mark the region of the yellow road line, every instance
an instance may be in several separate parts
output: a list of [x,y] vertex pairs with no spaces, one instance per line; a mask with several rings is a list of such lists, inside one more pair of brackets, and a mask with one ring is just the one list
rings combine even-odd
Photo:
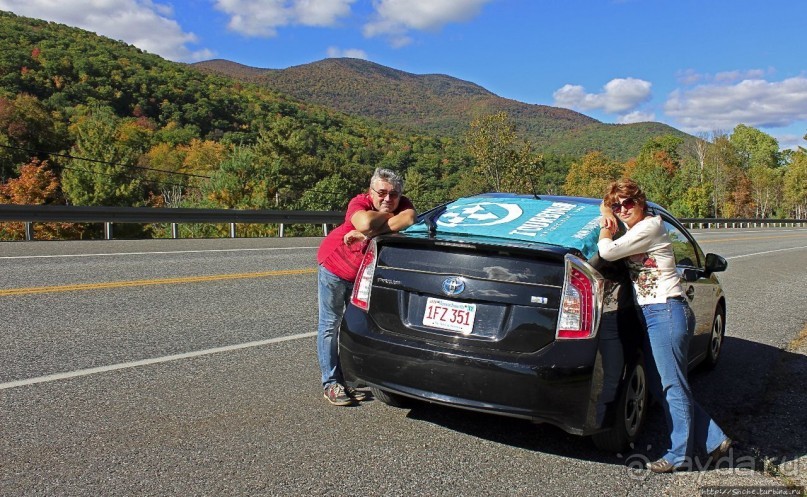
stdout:
[[40,287],[17,288],[0,290],[0,296],[25,295],[62,292],[90,290],[131,287],[157,285],[204,282],[237,279],[243,279],[295,275],[311,274],[317,271],[313,268],[291,270],[281,270],[262,272],[242,273],[184,277],[144,280],[121,281]]

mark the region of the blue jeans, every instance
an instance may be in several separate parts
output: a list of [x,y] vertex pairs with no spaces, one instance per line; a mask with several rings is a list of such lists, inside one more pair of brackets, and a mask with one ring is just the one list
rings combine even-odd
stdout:
[[353,289],[353,282],[345,280],[335,275],[320,265],[318,269],[318,310],[319,314],[318,323],[317,346],[318,359],[321,372],[321,379],[323,387],[335,382],[343,384],[343,380],[338,355],[338,341],[339,329],[345,310]]
[[670,438],[671,446],[663,458],[675,465],[690,462],[695,448],[703,448],[708,453],[717,448],[727,437],[719,427],[694,399],[687,377],[689,342],[695,328],[695,318],[689,306],[684,300],[668,299],[667,303],[643,305],[642,310],[647,328],[645,339],[645,356],[650,392],[661,402],[664,409]]

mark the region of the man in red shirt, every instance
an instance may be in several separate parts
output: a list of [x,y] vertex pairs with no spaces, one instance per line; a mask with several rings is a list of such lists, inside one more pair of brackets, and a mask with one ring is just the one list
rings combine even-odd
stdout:
[[368,191],[355,196],[348,205],[344,223],[330,232],[321,244],[317,254],[318,268],[318,290],[319,312],[317,347],[324,397],[334,405],[346,405],[365,399],[365,394],[350,387],[345,387],[338,356],[338,332],[368,240],[380,234],[402,230],[414,223],[416,216],[414,207],[410,200],[402,195],[403,179],[392,170],[377,168],[373,174]]

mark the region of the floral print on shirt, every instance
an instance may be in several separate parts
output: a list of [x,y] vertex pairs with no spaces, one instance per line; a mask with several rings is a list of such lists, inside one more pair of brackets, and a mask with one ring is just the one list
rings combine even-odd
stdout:
[[654,257],[645,253],[635,255],[628,258],[628,265],[631,278],[635,285],[638,296],[645,297],[655,298],[658,288],[659,271],[657,262]]

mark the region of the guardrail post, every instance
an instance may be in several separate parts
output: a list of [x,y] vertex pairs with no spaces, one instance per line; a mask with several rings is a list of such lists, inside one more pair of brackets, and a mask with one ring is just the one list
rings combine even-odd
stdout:
[[280,224],[279,225],[279,230],[278,232],[280,238],[284,237],[284,224],[282,223]]
[[33,223],[31,222],[25,222],[25,231],[26,241],[30,241],[34,240],[34,234]]
[[110,222],[105,222],[104,225],[104,235],[106,240],[111,240],[113,236],[113,232],[112,223]]
[[323,236],[327,236],[328,234],[328,227],[327,223],[323,223],[322,225],[323,231]]
[[230,223],[230,236],[231,238],[235,238],[236,236],[236,223]]
[[179,234],[178,223],[171,223],[171,228],[172,238],[175,239],[179,238]]

